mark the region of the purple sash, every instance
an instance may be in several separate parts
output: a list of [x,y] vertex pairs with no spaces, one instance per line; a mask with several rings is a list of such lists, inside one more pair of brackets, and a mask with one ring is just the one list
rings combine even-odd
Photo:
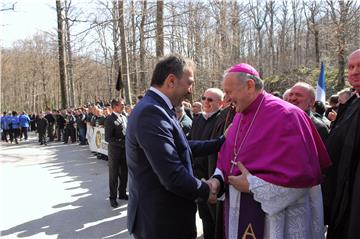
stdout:
[[[265,214],[261,208],[261,204],[254,200],[252,195],[248,193],[241,193],[240,202],[240,207],[237,238],[241,239],[246,238],[244,239],[251,238],[256,238],[260,239],[263,238],[264,232]],[[229,211],[228,213],[229,207],[229,191],[228,186],[225,195],[225,202],[224,206],[225,210],[224,217],[225,215],[225,232],[226,238],[229,238]]]

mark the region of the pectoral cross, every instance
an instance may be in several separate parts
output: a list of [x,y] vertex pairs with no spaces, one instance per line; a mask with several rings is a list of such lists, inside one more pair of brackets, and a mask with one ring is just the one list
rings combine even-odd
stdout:
[[232,174],[233,169],[236,164],[237,166],[236,157],[237,159],[237,155],[235,155],[233,160],[231,160],[231,163],[230,174]]

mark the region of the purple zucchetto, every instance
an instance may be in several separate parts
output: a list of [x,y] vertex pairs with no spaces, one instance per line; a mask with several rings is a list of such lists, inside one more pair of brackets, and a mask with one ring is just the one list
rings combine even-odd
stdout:
[[259,74],[256,70],[255,68],[248,64],[244,63],[239,63],[241,64],[237,64],[229,68],[228,73],[236,72],[239,73],[246,73],[260,78]]

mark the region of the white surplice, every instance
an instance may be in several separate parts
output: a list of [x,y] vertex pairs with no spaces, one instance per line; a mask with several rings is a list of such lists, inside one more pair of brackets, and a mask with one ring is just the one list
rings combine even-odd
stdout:
[[[261,204],[261,207],[265,214],[264,239],[321,239],[325,238],[325,230],[323,218],[323,203],[322,199],[321,186],[317,185],[310,188],[287,188],[269,183],[253,175],[249,174],[247,178],[250,190],[253,194],[254,199]],[[229,190],[229,202],[228,215],[228,239],[241,239],[242,235],[238,235],[238,223],[241,216],[240,205],[241,193],[230,185]],[[219,175],[224,178],[222,172],[217,168],[214,174]],[[224,195],[218,199],[224,201]]]
[[266,214],[265,219],[264,238],[279,239],[321,239],[325,237],[324,232],[322,195],[320,185],[309,188],[288,188],[272,184],[252,175],[248,175],[247,179],[249,180],[250,190],[254,194],[254,199],[260,203],[262,209]]

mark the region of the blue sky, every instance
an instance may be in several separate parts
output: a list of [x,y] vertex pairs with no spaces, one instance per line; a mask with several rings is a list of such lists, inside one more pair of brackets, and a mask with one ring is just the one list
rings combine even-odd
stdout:
[[28,38],[32,36],[38,31],[50,31],[54,32],[57,26],[56,17],[55,4],[55,0],[3,0],[0,4],[0,8],[3,8],[7,6],[11,6],[12,3],[16,3],[15,6],[15,11],[4,11],[0,12],[0,27],[1,31],[0,36],[0,42],[1,46],[6,47],[11,47],[12,43],[20,39],[24,39]]

